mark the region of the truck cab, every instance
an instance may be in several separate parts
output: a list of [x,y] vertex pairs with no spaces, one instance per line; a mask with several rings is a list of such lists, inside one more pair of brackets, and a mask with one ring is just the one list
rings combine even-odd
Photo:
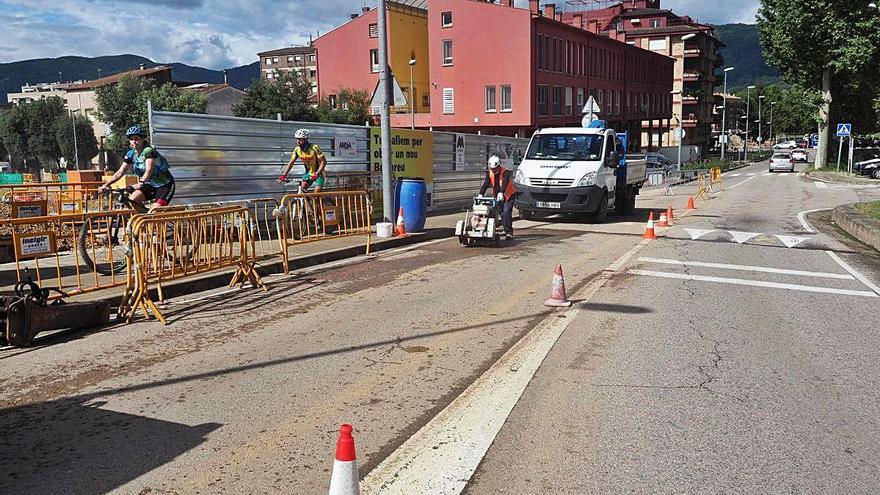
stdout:
[[629,214],[634,208],[635,198],[646,179],[645,160],[630,162],[626,161],[625,146],[614,130],[606,127],[603,121],[593,121],[588,128],[550,128],[538,130],[533,134],[525,157],[516,171],[515,178],[518,193],[515,205],[524,219],[561,213],[583,214],[589,221],[603,221],[610,207],[615,207],[618,213]]

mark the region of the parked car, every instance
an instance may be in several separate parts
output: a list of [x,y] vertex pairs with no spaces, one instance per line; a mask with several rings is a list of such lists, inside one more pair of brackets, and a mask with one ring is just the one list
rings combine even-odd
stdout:
[[794,161],[790,152],[777,151],[772,156],[769,165],[769,172],[772,172],[776,170],[786,170],[790,172],[794,172]]
[[645,156],[646,164],[647,162],[648,171],[661,171],[666,172],[675,171],[677,168],[676,164],[674,163],[665,156],[659,153],[653,152],[648,152]]
[[856,163],[853,166],[854,171],[862,175],[874,178],[875,179],[880,179],[880,158],[876,158]]
[[806,164],[809,155],[807,151],[803,149],[795,149],[791,151],[791,156],[794,161],[805,162]]
[[798,144],[794,141],[787,141],[778,143],[774,146],[774,150],[792,150],[798,147]]

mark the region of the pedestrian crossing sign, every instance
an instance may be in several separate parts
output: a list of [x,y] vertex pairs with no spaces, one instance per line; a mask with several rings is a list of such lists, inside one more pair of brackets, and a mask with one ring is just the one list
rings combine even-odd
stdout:
[[839,137],[847,137],[851,136],[852,132],[852,123],[843,123],[841,124],[837,124],[837,131],[836,135]]

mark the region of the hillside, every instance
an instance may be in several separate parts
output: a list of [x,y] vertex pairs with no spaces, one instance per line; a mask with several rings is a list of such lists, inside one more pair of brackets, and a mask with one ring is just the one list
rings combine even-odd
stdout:
[[[127,54],[123,55],[96,57],[86,57],[68,56],[51,59],[36,59],[0,64],[0,102],[5,103],[7,93],[20,91],[21,86],[27,83],[55,82],[62,78],[64,81],[96,79],[99,75],[104,76],[136,68],[141,64],[150,67],[169,64],[172,68],[172,77],[174,81],[199,83],[203,82],[222,83],[223,79],[222,71],[213,70],[176,63],[161,64],[140,56]],[[259,63],[228,69],[228,83],[243,90],[250,85],[251,81],[259,76]]]
[[725,66],[736,68],[728,74],[728,90],[740,89],[746,86],[758,83],[772,83],[779,80],[779,74],[775,69],[767,65],[764,59],[756,25],[742,24],[714,25],[716,36],[728,46],[720,51],[725,59]]

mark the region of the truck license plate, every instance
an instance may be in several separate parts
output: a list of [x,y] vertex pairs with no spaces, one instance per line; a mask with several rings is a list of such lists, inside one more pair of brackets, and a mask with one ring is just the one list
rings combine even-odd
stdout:
[[536,206],[540,208],[553,208],[557,209],[561,208],[561,203],[559,202],[546,202],[537,201]]

